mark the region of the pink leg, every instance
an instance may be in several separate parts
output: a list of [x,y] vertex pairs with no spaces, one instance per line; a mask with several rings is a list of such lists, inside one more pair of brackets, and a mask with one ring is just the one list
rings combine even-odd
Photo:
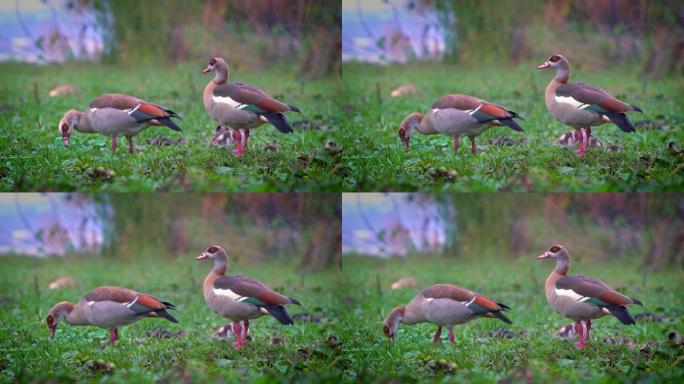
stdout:
[[242,156],[243,152],[242,139],[242,135],[240,131],[238,130],[234,130],[233,132],[233,136],[236,142],[236,150],[233,152],[234,156],[238,157]]
[[591,320],[586,320],[586,340],[588,341],[590,339],[591,325]]
[[243,322],[244,326],[244,333],[245,339],[249,334],[249,322],[248,320],[244,320]]
[[108,342],[108,343],[113,345],[114,344],[117,342],[118,338],[118,329],[115,328],[110,330],[110,338]]
[[441,333],[442,331],[442,327],[440,326],[439,325],[433,339],[433,343],[437,343],[440,342]]
[[475,155],[477,150],[476,148],[475,139],[474,137],[470,137],[471,143],[471,151],[473,155]]
[[586,151],[586,144],[584,138],[584,133],[581,127],[577,133],[577,136],[579,144],[579,147],[577,151],[576,150],[576,155],[580,157],[585,155]]
[[455,342],[455,337],[454,333],[453,326],[450,326],[449,329],[449,339],[451,344],[454,344]]
[[111,147],[113,152],[116,152],[117,146],[117,137],[115,136],[113,136],[112,139]]
[[244,148],[248,148],[247,147],[249,143],[249,137],[250,133],[249,128],[246,128],[244,131],[245,133]]
[[579,349],[583,349],[586,347],[586,343],[584,335],[584,327],[582,323],[578,321],[575,325],[576,333],[577,331],[579,340],[576,344],[576,348]]
[[128,150],[131,154],[135,152],[135,149],[133,143],[133,137],[126,137],[128,141],[129,145]]
[[453,143],[454,152],[457,153],[459,148],[460,141],[460,137],[459,136],[455,136],[454,139],[454,145]]
[[244,339],[242,335],[242,327],[238,321],[233,324],[233,328],[235,332],[236,336],[236,341],[233,345],[235,349],[240,349],[243,347],[244,343]]
[[585,130],[586,133],[585,142],[587,149],[590,145],[591,131],[591,126],[588,126]]

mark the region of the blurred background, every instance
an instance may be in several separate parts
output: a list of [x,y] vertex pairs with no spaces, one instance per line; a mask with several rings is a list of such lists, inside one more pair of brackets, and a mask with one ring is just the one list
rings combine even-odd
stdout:
[[186,0],[182,1],[92,0],[12,0],[0,2],[0,61],[12,60],[42,63],[60,63],[71,60],[101,61],[124,65],[146,63],[174,63],[198,59],[203,62],[209,57],[228,54],[236,67],[245,66],[256,69],[276,63],[292,64],[297,66],[301,75],[315,77],[338,72],[340,68],[341,32],[339,27],[341,20],[339,0]]
[[561,52],[591,68],[622,63],[639,66],[644,74],[659,76],[671,73],[681,73],[684,69],[684,2],[676,0],[650,1],[608,0],[528,0],[524,1],[462,0],[342,0],[343,60],[383,63],[401,63],[413,60],[456,62],[470,64],[485,62],[511,64],[532,60],[539,61],[554,52]]
[[66,257],[77,254],[132,260],[147,257],[171,259],[197,253],[212,244],[222,244],[233,252],[231,256],[241,264],[256,264],[275,259],[292,261],[309,270],[319,270],[326,267],[340,268],[341,252],[340,193],[317,193],[179,194],[171,193],[137,194],[30,193],[6,194],[0,196],[0,254],[17,254],[40,257]]
[[343,214],[343,253],[387,257],[442,255],[448,257],[469,259],[490,257],[514,259],[536,256],[551,245],[560,243],[567,246],[574,257],[596,263],[617,260],[635,261],[650,268],[659,269],[672,265],[684,266],[684,198],[681,194],[615,193],[538,194],[532,193],[460,194],[438,193],[431,194],[411,193],[345,193],[342,198]]

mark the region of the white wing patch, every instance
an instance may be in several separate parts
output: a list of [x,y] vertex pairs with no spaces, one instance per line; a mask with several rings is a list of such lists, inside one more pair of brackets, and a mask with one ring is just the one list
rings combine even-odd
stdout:
[[234,301],[238,301],[241,302],[247,299],[249,297],[244,297],[236,293],[229,289],[222,289],[214,288],[213,291],[215,295],[227,297]]
[[128,115],[132,115],[135,112],[140,108],[142,104],[138,104],[135,108],[129,109],[125,111]]
[[477,296],[473,297],[470,301],[464,302],[462,303],[467,306],[471,304],[475,301],[476,297]]
[[478,107],[467,113],[472,116],[473,115],[480,110],[483,105],[484,104],[480,104]]
[[580,109],[584,109],[588,108],[591,104],[586,104],[579,101],[569,96],[561,96],[555,95],[555,100],[557,103],[568,104],[576,108]]
[[227,96],[223,97],[219,96],[213,96],[213,101],[216,103],[220,104],[224,104],[236,109],[243,109],[248,106],[246,105],[236,101],[233,99]]
[[589,297],[582,296],[570,289],[563,289],[555,288],[556,295],[568,297],[574,299],[572,300],[583,302],[589,299]]
[[133,300],[129,303],[125,303],[125,306],[129,308],[130,308],[138,301],[139,297],[140,296],[136,296],[134,300]]

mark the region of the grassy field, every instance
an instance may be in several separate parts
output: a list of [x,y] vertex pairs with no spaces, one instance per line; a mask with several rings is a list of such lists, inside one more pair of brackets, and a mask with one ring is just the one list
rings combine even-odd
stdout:
[[[189,257],[155,263],[150,259],[131,261],[79,258],[40,260],[7,256],[0,271],[0,350],[0,382],[89,380],[114,382],[247,381],[371,382],[404,381],[549,382],[612,382],[645,379],[674,382],[684,377],[684,347],[672,347],[665,336],[672,329],[684,334],[680,293],[684,286],[681,269],[643,275],[635,265],[574,265],[575,272],[591,274],[644,301],[646,308],[632,308],[632,313],[652,312],[663,317],[656,321],[639,320],[637,326],[623,326],[610,317],[596,321],[589,347],[583,353],[574,349],[573,342],[554,339],[552,333],[567,322],[547,306],[542,289],[544,279],[552,266],[532,258],[506,262],[505,266],[489,261],[472,262],[438,258],[390,260],[353,256],[345,257],[343,274],[330,271],[301,275],[293,266],[278,262],[263,265],[246,265],[238,260],[232,263],[232,272],[254,276],[302,301],[303,307],[289,308],[296,325],[284,327],[269,317],[252,321],[251,340],[241,352],[233,351],[231,342],[210,338],[216,329],[226,322],[207,307],[201,295],[201,284],[211,265]],[[494,319],[477,320],[456,328],[457,344],[432,345],[433,326],[426,324],[401,327],[396,344],[390,345],[382,332],[382,319],[393,306],[407,303],[420,288],[438,282],[456,283],[488,294],[510,306],[511,327]],[[92,287],[105,284],[116,284],[152,293],[179,306],[173,314],[181,323],[175,324],[159,319],[146,319],[122,329],[119,343],[103,350],[97,347],[109,336],[105,329],[61,325],[54,340],[50,340],[45,321],[47,310],[60,300],[76,301]],[[50,280],[65,276],[74,277],[79,286],[52,290],[45,289]],[[418,280],[418,287],[389,290],[391,281],[409,275]],[[527,335],[507,339],[489,336],[500,327],[517,333],[527,331]],[[610,345],[603,339],[629,337],[637,346]],[[274,336],[280,338],[285,345],[274,344]]]
[[[231,68],[231,80],[249,83],[260,87],[276,97],[299,108],[303,114],[288,113],[288,118],[294,127],[295,134],[283,135],[270,125],[264,125],[251,132],[250,145],[242,159],[233,157],[230,149],[207,146],[217,125],[205,112],[201,99],[203,90],[212,76],[200,74],[206,62],[194,62],[173,66],[160,65],[128,68],[91,64],[78,64],[41,66],[0,63],[0,190],[33,191],[160,191],[233,191],[294,190],[303,191],[340,190],[342,174],[339,154],[331,154],[324,148],[327,142],[336,138],[339,109],[335,99],[329,97],[341,86],[337,77],[302,82],[294,67],[281,67],[258,70],[236,67]],[[165,127],[152,127],[135,137],[138,154],[128,154],[126,141],[122,137],[117,153],[111,153],[109,137],[73,132],[71,147],[64,148],[56,125],[68,109],[85,109],[92,100],[104,93],[127,93],[165,106],[179,113],[184,118],[178,122],[184,132],[175,132]],[[48,97],[48,91],[59,84],[72,84],[79,92],[72,96]],[[147,139],[162,136],[175,140],[185,137],[188,143],[160,147],[147,143]]]
[[[438,258],[411,258],[400,260],[384,260],[370,257],[348,256],[344,257],[344,276],[349,285],[347,315],[340,319],[349,335],[345,348],[345,356],[356,368],[354,379],[360,382],[375,381],[404,381],[497,382],[504,383],[527,382],[680,382],[684,376],[684,346],[674,347],[667,341],[667,333],[672,330],[684,333],[681,292],[684,287],[684,271],[678,270],[642,275],[638,267],[630,264],[588,265],[581,262],[573,263],[572,271],[600,278],[616,288],[642,300],[646,306],[631,308],[632,315],[649,312],[664,316],[660,321],[639,320],[635,326],[623,326],[616,319],[607,317],[595,321],[589,346],[583,351],[574,350],[574,341],[555,339],[551,334],[570,321],[556,314],[547,304],[543,291],[544,280],[553,267],[552,263],[539,261],[530,255],[501,263],[484,260],[474,261]],[[431,323],[400,327],[395,344],[389,344],[382,331],[383,318],[394,306],[407,304],[420,289],[438,282],[458,284],[491,296],[513,308],[507,315],[514,322],[510,326],[496,319],[479,319],[455,328],[456,344],[450,345],[444,332],[441,345],[433,345],[432,338],[436,328]],[[392,281],[409,275],[418,281],[418,286],[393,290],[389,288]],[[608,343],[607,338],[615,340],[625,336],[637,343],[634,348]],[[500,328],[524,335],[507,338],[491,337],[492,332],[503,333]]]
[[[684,157],[679,150],[684,149],[684,122],[680,107],[684,100],[684,80],[680,77],[649,81],[640,80],[643,76],[614,67],[599,69],[582,68],[580,62],[573,65],[572,81],[584,81],[600,86],[619,98],[640,106],[645,114],[630,114],[631,121],[649,120],[633,134],[625,134],[610,123],[593,129],[593,133],[606,145],[618,145],[619,153],[590,149],[584,158],[575,158],[574,149],[565,149],[552,145],[558,137],[571,129],[550,117],[543,101],[544,89],[553,76],[552,72],[535,70],[539,62],[514,67],[494,67],[466,68],[435,64],[417,64],[384,66],[346,62],[343,67],[343,82],[348,96],[341,107],[345,117],[339,129],[344,132],[340,143],[345,147],[344,168],[347,172],[343,186],[344,190],[376,191],[381,190],[411,191],[416,190],[500,191],[646,191],[681,190],[684,185]],[[469,139],[465,138],[458,154],[453,153],[451,137],[413,135],[410,151],[405,152],[397,135],[398,126],[405,116],[414,111],[425,112],[441,96],[450,93],[471,94],[505,106],[519,113],[525,120],[520,122],[526,131],[520,134],[505,127],[493,128],[481,135],[477,142],[480,152],[475,156],[471,155]],[[412,84],[419,88],[419,94],[390,98],[390,90],[404,84]],[[489,143],[496,136],[506,136],[514,140],[527,139],[525,144],[500,147]],[[676,150],[667,149],[670,142],[674,142]]]
[[[193,256],[155,263],[149,258],[134,261],[79,258],[44,260],[22,257],[3,257],[0,281],[1,298],[0,303],[0,382],[62,382],[66,381],[131,382],[186,382],[191,379],[197,382],[256,382],[320,379],[339,377],[347,367],[342,353],[344,326],[335,320],[345,309],[340,306],[335,287],[341,276],[333,271],[301,274],[291,265],[272,263],[268,265],[245,265],[233,260],[232,272],[255,277],[301,301],[303,306],[288,309],[295,320],[294,326],[282,326],[273,318],[261,318],[251,322],[250,333],[252,338],[239,353],[232,349],[232,341],[211,339],[212,334],[228,320],[213,313],[205,303],[201,292],[203,280],[212,266],[194,260]],[[158,296],[177,305],[178,309],[172,313],[181,323],[175,324],[162,319],[146,319],[121,329],[119,342],[113,347],[97,348],[107,339],[108,331],[92,327],[75,327],[61,323],[54,340],[50,340],[45,320],[46,313],[54,303],[64,300],[76,301],[95,286],[113,284],[132,288]],[[72,276],[79,286],[47,291],[47,286],[54,278]],[[277,336],[285,345],[273,343]],[[183,330],[185,335],[173,336]]]

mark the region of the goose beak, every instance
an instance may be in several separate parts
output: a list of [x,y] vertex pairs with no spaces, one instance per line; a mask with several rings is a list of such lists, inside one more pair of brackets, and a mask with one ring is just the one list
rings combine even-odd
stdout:
[[69,136],[67,135],[62,135],[63,137],[62,136],[63,140],[63,143],[65,147],[68,147],[70,143],[69,140]]
[[204,260],[208,258],[209,256],[205,253],[204,253],[200,255],[195,258],[197,260]]
[[537,69],[545,69],[551,67],[551,63],[547,61],[537,67]]
[[53,339],[54,339],[55,334],[56,330],[56,328],[49,328],[50,334],[50,338]]
[[211,72],[212,70],[211,66],[208,65],[202,72],[203,74]]
[[544,259],[549,258],[552,256],[547,252],[545,252],[545,253],[537,257],[537,259]]

